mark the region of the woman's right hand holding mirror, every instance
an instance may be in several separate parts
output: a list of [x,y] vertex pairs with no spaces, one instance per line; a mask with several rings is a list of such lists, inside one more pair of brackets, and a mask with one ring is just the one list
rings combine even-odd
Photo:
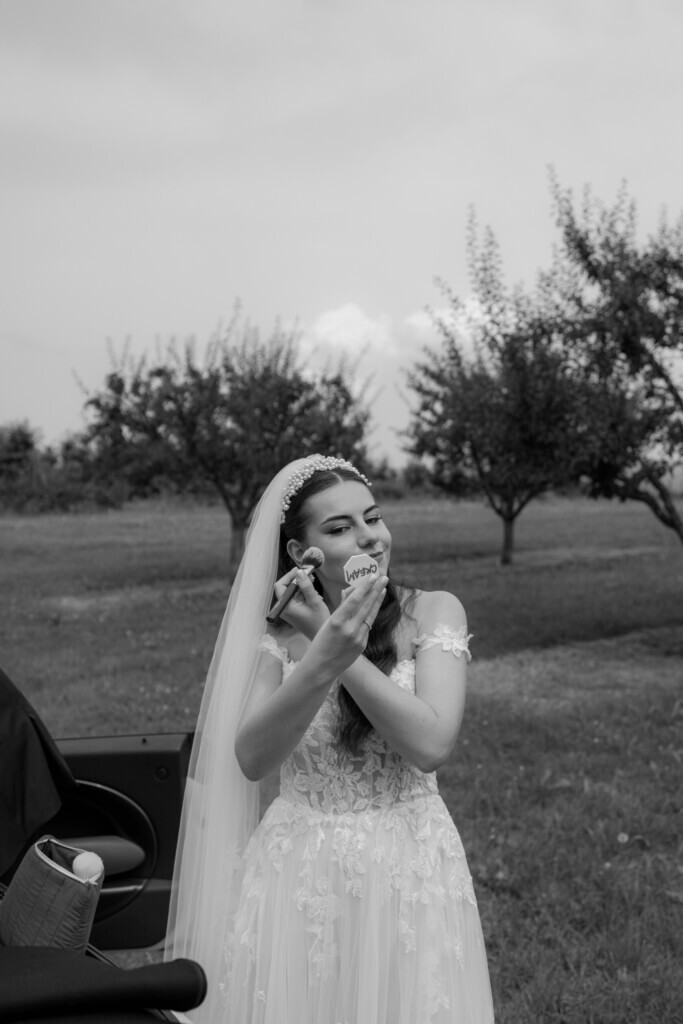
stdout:
[[320,659],[335,677],[343,673],[365,650],[370,630],[384,599],[388,578],[384,576],[364,578],[345,598],[313,637],[308,656]]

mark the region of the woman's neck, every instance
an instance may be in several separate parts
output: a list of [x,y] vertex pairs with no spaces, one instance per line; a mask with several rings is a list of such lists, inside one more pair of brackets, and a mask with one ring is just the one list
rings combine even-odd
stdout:
[[340,585],[332,583],[322,584],[323,594],[323,600],[332,614],[340,604],[342,599],[342,588]]

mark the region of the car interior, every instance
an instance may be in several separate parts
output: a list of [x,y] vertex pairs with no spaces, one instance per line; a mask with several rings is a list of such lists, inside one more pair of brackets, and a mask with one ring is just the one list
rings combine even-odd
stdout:
[[[170,896],[177,834],[192,737],[186,734],[88,737],[55,740],[18,686],[0,669],[0,922],[3,898],[26,854],[41,836],[49,835],[70,846],[96,853],[104,863],[104,875],[86,954],[69,949],[14,944],[11,939],[0,945],[0,1021],[21,1020],[82,1021],[183,1021],[183,1012],[200,1005],[207,987],[202,966],[186,959],[160,963]],[[122,969],[106,951],[141,951],[141,966]]]

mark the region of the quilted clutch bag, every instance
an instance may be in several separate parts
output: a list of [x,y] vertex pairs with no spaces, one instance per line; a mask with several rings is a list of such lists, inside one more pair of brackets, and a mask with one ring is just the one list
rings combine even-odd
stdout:
[[73,871],[75,858],[87,852],[63,843],[50,836],[44,836],[29,848],[14,875],[0,904],[0,946],[49,946],[84,951],[88,942],[104,874],[102,864],[98,857],[94,861],[97,872],[93,877],[81,877]]

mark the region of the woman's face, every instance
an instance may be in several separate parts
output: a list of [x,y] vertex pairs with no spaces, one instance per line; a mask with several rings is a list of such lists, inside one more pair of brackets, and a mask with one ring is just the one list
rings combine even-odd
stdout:
[[366,485],[359,481],[342,481],[308,499],[304,509],[308,522],[302,542],[290,542],[293,546],[289,551],[298,561],[307,547],[316,546],[323,552],[325,560],[323,566],[315,572],[324,589],[329,589],[328,584],[344,588],[347,584],[344,576],[343,567],[352,555],[367,554],[376,560],[381,574],[388,575],[391,544],[391,537],[372,494]]

